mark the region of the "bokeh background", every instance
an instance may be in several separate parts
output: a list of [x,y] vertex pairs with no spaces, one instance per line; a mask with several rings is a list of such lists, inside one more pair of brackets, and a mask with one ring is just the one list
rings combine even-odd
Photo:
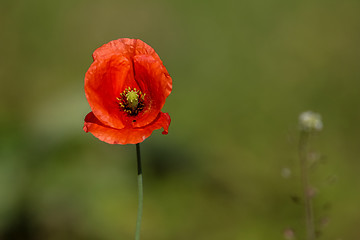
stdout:
[[163,110],[172,116],[169,134],[164,137],[159,129],[142,144],[145,198],[142,232],[142,239],[156,240],[285,239],[284,232],[293,231],[298,239],[304,239],[304,213],[301,195],[297,149],[299,135],[297,123],[300,112],[311,110],[322,113],[325,128],[311,140],[311,147],[316,165],[311,172],[311,182],[318,192],[314,200],[316,221],[320,239],[360,239],[359,143],[360,139],[360,2],[356,0],[335,1],[331,0],[308,1],[262,0],[248,1],[145,0],[123,1],[66,0],[58,1],[36,0],[0,0],[0,7],[0,240],[96,240],[133,239],[137,207],[137,193],[135,145],[109,145],[82,131],[84,117],[90,110],[83,91],[84,75],[92,61],[91,54],[97,48],[111,40],[126,37],[142,39],[158,52],[173,79],[173,90]]

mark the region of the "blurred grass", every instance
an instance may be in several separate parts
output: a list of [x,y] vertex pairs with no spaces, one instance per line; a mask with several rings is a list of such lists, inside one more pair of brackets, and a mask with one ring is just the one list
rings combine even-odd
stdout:
[[[174,81],[173,92],[166,102],[165,109],[172,117],[169,136],[162,136],[159,130],[143,143],[145,194],[143,232],[143,239],[281,239],[284,228],[293,227],[300,240],[304,230],[302,205],[293,203],[290,197],[299,193],[297,154],[297,116],[301,111],[312,110],[322,113],[325,129],[314,141],[314,148],[323,155],[324,161],[314,172],[313,180],[319,192],[316,202],[316,216],[328,216],[331,220],[323,232],[323,239],[357,239],[360,235],[357,225],[360,219],[357,209],[360,195],[357,190],[359,185],[360,85],[359,81],[360,3],[354,0],[338,1],[217,1],[86,1],[2,0],[0,4],[0,80],[0,239],[129,239],[133,237],[136,213],[136,167],[134,146],[111,146],[100,142],[91,135],[82,131],[83,118],[90,109],[84,96],[83,85],[84,74],[91,63],[91,53],[98,47],[111,40],[123,37],[140,38],[149,44],[158,52]],[[281,170],[285,167],[291,169],[292,175],[287,179],[281,178]],[[338,179],[330,184],[328,178]]]

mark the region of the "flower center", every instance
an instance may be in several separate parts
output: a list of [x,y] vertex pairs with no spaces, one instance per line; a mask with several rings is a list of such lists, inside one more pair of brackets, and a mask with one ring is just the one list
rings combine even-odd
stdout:
[[135,91],[129,91],[126,95],[126,100],[127,98],[128,105],[133,111],[137,108],[139,100],[138,102],[138,100],[139,96],[137,92]]
[[137,88],[132,89],[128,87],[120,94],[120,98],[117,98],[119,105],[123,111],[127,113],[131,116],[136,116],[138,113],[142,111],[144,107],[144,103],[145,95],[141,91],[136,89]]

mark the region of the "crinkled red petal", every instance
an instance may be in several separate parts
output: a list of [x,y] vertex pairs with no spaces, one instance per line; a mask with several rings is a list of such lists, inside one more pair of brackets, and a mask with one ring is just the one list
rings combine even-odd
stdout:
[[83,128],[85,132],[90,132],[96,137],[100,140],[106,142],[110,144],[136,144],[141,142],[151,135],[154,130],[162,128],[164,129],[163,134],[167,134],[168,130],[171,120],[169,114],[160,112],[156,119],[150,124],[144,127],[140,128],[130,128],[116,129],[105,125],[97,119],[93,112],[90,112],[85,118],[85,122]]
[[137,55],[134,57],[135,79],[137,84],[143,93],[145,93],[145,103],[146,105],[144,111],[139,116],[136,121],[133,125],[135,127],[139,127],[147,125],[153,121],[157,116],[161,110],[165,103],[166,99],[170,93],[172,89],[172,80],[162,63],[158,61],[151,56],[147,55]]
[[131,58],[136,55],[149,55],[153,57],[155,59],[161,62],[161,61],[154,49],[142,41],[138,39],[121,38],[121,39],[114,40],[107,43],[95,50],[93,54],[93,58],[95,62],[95,60],[106,59],[112,56],[117,53],[127,57],[127,58]]
[[110,58],[106,61],[95,61],[90,67],[85,76],[85,94],[92,110],[97,118],[106,125],[116,128],[122,128],[125,126],[121,118],[119,105],[116,98],[119,97],[119,92],[122,87],[121,83],[132,82],[129,76],[133,76],[129,72],[131,68],[127,58],[120,56]]

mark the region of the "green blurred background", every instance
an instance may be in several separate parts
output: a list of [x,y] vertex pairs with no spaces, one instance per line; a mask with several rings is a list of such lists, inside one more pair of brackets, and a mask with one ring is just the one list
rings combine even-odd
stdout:
[[97,48],[111,40],[124,37],[139,38],[153,47],[159,54],[173,79],[173,91],[166,103],[164,111],[170,113],[172,121],[167,137],[156,131],[142,145],[145,199],[142,232],[142,239],[204,240],[235,239],[245,240],[282,239],[285,229],[293,229],[298,239],[304,239],[304,214],[301,196],[297,153],[298,137],[297,117],[302,111],[312,110],[323,114],[324,130],[314,138],[311,144],[318,163],[311,173],[311,180],[318,193],[314,199],[316,220],[321,239],[360,239],[360,194],[359,189],[360,173],[360,112],[360,2],[356,0],[287,1],[283,0],[224,1],[166,1],[66,0],[58,1],[36,0],[1,0],[0,5],[0,134],[0,240],[83,240],[133,239],[137,207],[137,193],[135,145],[109,145],[82,131],[84,117],[90,110],[84,94],[84,75],[92,61],[91,54]]

